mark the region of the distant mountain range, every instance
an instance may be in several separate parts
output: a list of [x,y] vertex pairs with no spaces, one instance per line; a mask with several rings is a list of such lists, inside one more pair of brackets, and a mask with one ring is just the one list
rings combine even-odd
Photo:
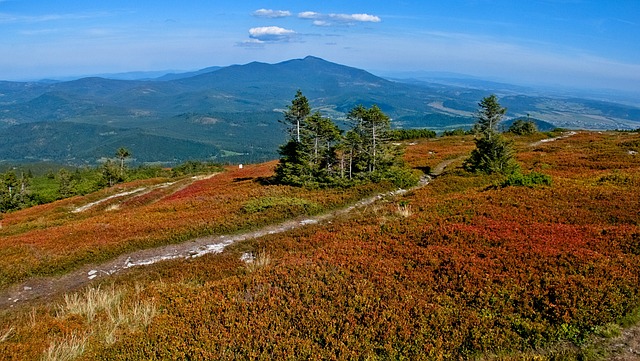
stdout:
[[118,147],[129,148],[137,162],[154,162],[173,164],[192,159],[238,162],[260,161],[277,157],[278,146],[286,139],[282,126],[278,121],[298,89],[302,90],[314,108],[340,122],[345,121],[345,113],[358,104],[368,106],[376,104],[393,119],[393,128],[429,128],[437,131],[472,126],[478,101],[492,93],[498,94],[502,105],[508,108],[508,118],[527,116],[559,127],[597,129],[635,129],[640,127],[640,108],[611,102],[571,97],[543,96],[527,88],[472,79],[467,82],[461,79],[444,81],[417,79],[385,79],[362,70],[329,62],[319,58],[309,56],[276,64],[254,63],[224,67],[213,67],[186,73],[128,73],[111,76],[91,77],[68,81],[0,82],[0,161],[17,163],[46,160],[70,164],[92,164],[104,157],[111,157]]

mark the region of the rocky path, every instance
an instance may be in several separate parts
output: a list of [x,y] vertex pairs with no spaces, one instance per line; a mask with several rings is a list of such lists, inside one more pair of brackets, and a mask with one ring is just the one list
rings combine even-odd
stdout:
[[622,331],[621,335],[611,340],[606,348],[612,356],[608,360],[615,361],[640,361],[640,325],[636,325]]
[[[100,264],[86,265],[65,275],[57,277],[35,277],[0,291],[0,308],[10,308],[32,300],[46,299],[56,295],[76,290],[88,284],[94,280],[110,276],[130,268],[148,265],[167,260],[194,258],[209,254],[222,252],[228,245],[245,240],[257,238],[267,235],[281,233],[310,224],[314,224],[347,214],[358,208],[362,208],[384,198],[401,195],[409,190],[399,189],[394,191],[376,195],[362,200],[348,207],[312,217],[301,217],[274,225],[269,225],[257,230],[231,235],[216,235],[197,238],[186,242],[137,251],[122,255],[112,260]],[[444,161],[433,169],[430,175],[424,175],[414,189],[422,187],[428,184],[432,177],[441,174],[446,167],[457,159]],[[73,211],[85,211],[84,207]],[[136,190],[129,193],[141,192]],[[88,207],[96,205],[92,203]]]

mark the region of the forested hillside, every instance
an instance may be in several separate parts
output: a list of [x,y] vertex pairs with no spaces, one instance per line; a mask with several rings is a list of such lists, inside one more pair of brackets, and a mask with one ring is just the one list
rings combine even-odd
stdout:
[[15,82],[0,82],[0,139],[0,162],[24,163],[50,160],[70,165],[93,165],[112,148],[125,147],[132,150],[138,163],[159,162],[171,166],[190,160],[242,163],[267,161],[278,157],[278,145],[285,140],[281,130],[282,111],[298,88],[308,97],[315,110],[337,121],[345,120],[348,112],[359,104],[369,108],[375,104],[392,119],[392,129],[428,128],[438,132],[473,126],[477,100],[491,93],[497,93],[508,110],[507,118],[530,117],[553,127],[589,129],[640,129],[640,107],[565,96],[541,96],[532,90],[493,83],[478,85],[477,81],[468,85],[381,78],[363,70],[310,57],[273,64],[255,62],[225,67],[211,67],[199,71],[141,80],[121,80],[91,77],[71,81]]

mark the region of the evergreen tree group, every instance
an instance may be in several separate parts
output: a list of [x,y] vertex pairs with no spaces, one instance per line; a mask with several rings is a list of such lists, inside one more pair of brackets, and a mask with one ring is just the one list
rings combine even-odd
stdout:
[[513,123],[509,128],[508,132],[517,135],[530,135],[538,132],[536,124],[532,121],[528,119],[526,120],[520,119],[516,119]]
[[33,175],[29,172],[19,172],[19,175],[14,171],[10,171],[0,175],[0,213],[15,209],[18,209],[31,203],[29,188]]
[[[287,125],[289,139],[280,149],[281,158],[275,172],[275,178],[278,183],[299,186],[312,186],[345,185],[355,180],[389,178],[397,178],[399,173],[393,171],[399,160],[399,152],[390,142],[390,118],[375,105],[368,108],[361,105],[354,107],[346,116],[352,127],[344,133],[330,118],[325,117],[318,111],[312,112],[307,99],[299,89],[284,114],[284,121]],[[402,177],[411,177],[404,172]]]

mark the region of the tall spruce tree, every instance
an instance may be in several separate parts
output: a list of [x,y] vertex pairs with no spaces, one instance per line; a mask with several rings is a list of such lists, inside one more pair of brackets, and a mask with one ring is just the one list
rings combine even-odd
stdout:
[[131,153],[127,148],[121,147],[115,152],[116,157],[120,160],[120,170],[124,175],[125,167],[125,160],[130,157],[131,157]]
[[476,135],[475,142],[477,147],[472,152],[470,156],[465,162],[465,169],[475,172],[483,172],[488,174],[495,173],[500,173],[504,174],[513,172],[518,166],[514,159],[514,154],[511,143],[501,134],[497,130],[497,126],[506,113],[506,109],[500,105],[496,96],[493,95],[483,98],[479,104],[478,120],[474,128]]
[[[506,113],[507,109],[502,107],[499,103],[496,95],[493,94],[482,99],[480,103],[478,103],[479,107],[478,116],[477,114],[478,120],[474,128],[475,132],[480,134],[484,133],[492,135],[497,131],[497,126]],[[492,133],[489,131],[495,131]]]
[[329,171],[334,160],[334,147],[340,139],[341,132],[337,126],[328,118],[324,117],[317,111],[306,119],[304,133],[301,141],[307,149],[311,151],[310,158],[311,162],[310,166],[313,168],[314,172]]
[[388,133],[390,129],[390,118],[380,110],[378,106],[374,105],[368,109],[360,104],[349,112],[348,118],[355,123],[353,130],[357,133],[361,142],[361,148],[359,153],[356,158],[356,165],[360,171],[365,171],[371,173],[379,169],[380,166],[385,167],[389,161],[388,137]]
[[303,95],[301,90],[298,89],[294,98],[284,113],[284,122],[289,125],[289,131],[292,139],[298,142],[301,142],[301,133],[304,127],[304,122],[310,113],[310,107],[307,98]]
[[288,126],[289,139],[285,144],[281,146],[279,152],[281,156],[280,161],[275,170],[275,178],[278,183],[302,186],[312,181],[313,175],[312,159],[310,157],[313,151],[309,147],[309,142],[304,140],[308,140],[307,131],[307,119],[309,118],[310,108],[307,98],[302,94],[301,90],[297,90],[296,94],[290,105],[287,106],[287,110],[283,114],[284,118],[283,122]]

